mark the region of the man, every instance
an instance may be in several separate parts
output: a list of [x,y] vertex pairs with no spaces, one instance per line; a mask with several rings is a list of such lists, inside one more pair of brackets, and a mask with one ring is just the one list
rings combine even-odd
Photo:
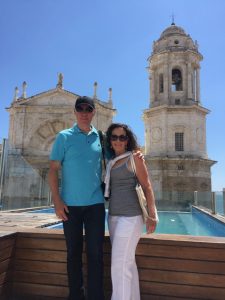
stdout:
[[[63,225],[67,248],[67,266],[69,290],[69,296],[68,300],[84,300],[82,265],[83,237],[83,227],[85,231],[85,236],[87,259],[87,300],[103,300],[103,248],[105,215],[104,200],[101,188],[101,158],[102,150],[98,132],[91,124],[93,118],[95,113],[95,107],[93,99],[83,96],[76,100],[74,113],[78,122],[72,128],[61,131],[56,137],[50,157],[49,185],[51,189],[56,215],[63,221]],[[62,173],[62,190],[60,196],[58,182],[60,168]]]

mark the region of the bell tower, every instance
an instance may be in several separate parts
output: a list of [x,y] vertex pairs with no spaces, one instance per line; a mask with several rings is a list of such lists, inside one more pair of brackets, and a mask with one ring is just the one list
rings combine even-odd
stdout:
[[150,76],[149,78],[151,83],[150,88],[150,101],[151,107],[159,106],[164,104],[169,105],[180,105],[189,106],[195,104],[200,104],[200,62],[203,58],[201,54],[198,51],[198,46],[197,41],[193,42],[190,36],[186,34],[182,28],[177,26],[173,23],[170,27],[163,31],[159,39],[153,45],[153,54],[148,58],[149,66],[148,68]]
[[151,174],[154,190],[161,192],[175,192],[184,193],[196,191],[211,191],[211,173],[210,168],[216,162],[208,159],[206,148],[206,116],[210,111],[202,106],[200,98],[200,63],[203,57],[198,50],[198,46],[197,41],[193,42],[192,38],[181,28],[173,23],[163,31],[159,39],[153,43],[153,50],[148,60],[149,65],[148,68],[150,84],[150,103],[149,108],[144,111],[143,118],[145,126],[145,150],[146,158]]

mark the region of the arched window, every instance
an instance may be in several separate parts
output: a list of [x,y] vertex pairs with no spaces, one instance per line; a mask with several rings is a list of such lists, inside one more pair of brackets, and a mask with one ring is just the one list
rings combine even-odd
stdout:
[[178,69],[173,69],[172,72],[172,84],[171,88],[173,92],[177,91],[181,91],[183,90],[182,83],[182,75],[180,70]]
[[159,77],[159,93],[163,93],[164,91],[164,87],[163,74],[160,74]]

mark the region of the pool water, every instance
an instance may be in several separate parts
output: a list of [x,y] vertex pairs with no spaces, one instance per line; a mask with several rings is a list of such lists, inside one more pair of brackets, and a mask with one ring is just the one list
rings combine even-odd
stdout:
[[[218,220],[198,210],[199,209],[192,208],[192,212],[186,212],[162,211],[158,212],[159,218],[159,222],[156,229],[155,233],[172,234],[190,235],[199,236],[210,236],[225,237],[225,223],[221,222]],[[46,213],[54,213],[54,208],[44,209],[35,211],[35,212]],[[62,222],[48,227],[54,229],[62,229]],[[107,210],[106,213],[106,231],[108,231],[107,216]],[[142,232],[146,232],[144,227]]]
[[155,233],[176,234],[186,235],[203,236],[212,236],[225,237],[225,224],[193,208],[192,212],[159,212],[159,222],[156,229]]

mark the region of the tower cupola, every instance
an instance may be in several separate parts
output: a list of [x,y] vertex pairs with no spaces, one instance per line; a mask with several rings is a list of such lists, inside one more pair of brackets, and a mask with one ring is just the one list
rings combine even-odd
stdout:
[[149,69],[150,89],[150,107],[153,107],[163,105],[192,105],[194,104],[199,105],[200,101],[200,62],[203,58],[198,49],[198,45],[197,41],[193,42],[192,38],[180,27],[173,24],[164,30],[157,41],[153,42],[153,50],[148,60],[149,64],[148,71]]

